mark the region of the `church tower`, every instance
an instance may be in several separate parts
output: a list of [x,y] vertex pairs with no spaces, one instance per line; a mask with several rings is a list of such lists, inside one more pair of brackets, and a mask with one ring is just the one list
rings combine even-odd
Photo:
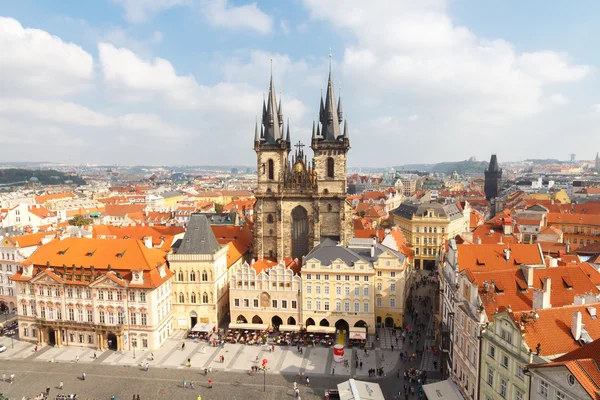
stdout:
[[600,172],[600,156],[598,152],[595,159],[595,168],[597,172]]
[[349,149],[347,125],[341,133],[342,111],[341,101],[336,105],[334,90],[330,73],[325,103],[321,97],[319,124],[313,123],[311,147],[315,154],[311,163],[304,151],[304,145],[299,141],[292,150],[288,121],[286,130],[284,126],[281,98],[277,104],[272,75],[267,101],[263,101],[263,109],[260,127],[257,120],[255,128],[254,149],[257,154],[257,180],[256,201],[254,209],[254,235],[253,258],[271,258],[279,261],[286,257],[301,259],[324,238],[331,238],[345,245],[352,234],[352,220],[351,207],[346,198],[346,155]]
[[484,188],[486,199],[489,200],[498,197],[501,189],[502,183],[502,169],[499,167],[496,154],[492,154],[488,168],[484,171],[485,177],[485,183]]

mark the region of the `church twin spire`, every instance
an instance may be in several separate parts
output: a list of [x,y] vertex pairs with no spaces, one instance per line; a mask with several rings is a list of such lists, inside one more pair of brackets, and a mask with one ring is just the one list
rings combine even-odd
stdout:
[[[325,99],[321,95],[320,104],[319,118],[318,122],[313,121],[312,136],[312,141],[325,142],[338,142],[348,140],[348,124],[343,117],[343,111],[341,95],[336,105],[335,93],[330,64],[327,88]],[[259,133],[258,122],[256,122],[255,131],[255,143],[258,145],[262,144],[279,145],[284,142],[288,151],[291,149],[291,142],[289,124],[289,119],[287,129],[285,131],[281,96],[277,102],[273,80],[273,76],[271,71],[269,91],[267,99],[263,99],[263,114]],[[342,122],[344,122],[343,131],[341,126]]]

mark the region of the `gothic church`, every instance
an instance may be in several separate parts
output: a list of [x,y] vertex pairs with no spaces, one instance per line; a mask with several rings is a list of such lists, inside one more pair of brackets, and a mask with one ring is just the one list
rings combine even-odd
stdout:
[[257,167],[258,181],[254,211],[254,258],[271,258],[279,260],[285,257],[292,257],[301,260],[315,246],[327,237],[346,245],[353,233],[351,207],[346,198],[346,168],[347,154],[350,148],[347,121],[341,130],[343,115],[341,97],[337,105],[330,70],[325,102],[321,96],[318,124],[313,121],[311,148],[314,154],[313,159],[309,162],[302,143],[295,144],[293,154],[288,121],[287,130],[284,123],[281,99],[277,102],[272,75],[267,102],[263,101],[262,120],[260,127],[256,124],[255,130],[254,149],[257,154]]

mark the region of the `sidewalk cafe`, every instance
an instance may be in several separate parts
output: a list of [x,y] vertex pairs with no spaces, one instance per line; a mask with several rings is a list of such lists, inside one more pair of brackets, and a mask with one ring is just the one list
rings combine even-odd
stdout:
[[197,323],[188,333],[188,339],[208,340],[208,339],[215,328],[215,324],[211,323]]
[[306,328],[306,335],[303,336],[304,344],[313,344],[313,346],[317,344],[327,346],[331,346],[335,339],[336,332],[336,328],[334,327],[311,325]]
[[252,345],[255,344],[262,344],[266,342],[266,337],[269,326],[268,324],[259,324],[237,323],[230,323],[224,340],[230,343],[239,343]]

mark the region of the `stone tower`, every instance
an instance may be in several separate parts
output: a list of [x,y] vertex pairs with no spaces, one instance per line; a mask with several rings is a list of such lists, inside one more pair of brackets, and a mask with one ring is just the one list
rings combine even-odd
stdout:
[[595,159],[595,168],[597,172],[600,172],[600,156],[598,152]]
[[488,200],[495,198],[499,195],[501,189],[502,183],[502,169],[499,167],[496,154],[492,154],[488,167],[485,171],[485,184],[484,189],[487,201]]
[[336,105],[334,90],[330,73],[325,103],[321,97],[319,123],[313,125],[311,148],[315,151],[313,161],[309,162],[302,143],[298,141],[292,154],[289,124],[284,128],[281,100],[277,103],[272,76],[267,100],[264,104],[260,129],[257,122],[255,129],[254,149],[257,154],[257,187],[254,214],[254,258],[273,258],[277,260],[287,257],[302,259],[314,246],[327,237],[345,244],[352,235],[352,220],[350,204],[346,200],[346,155],[350,147],[347,123],[342,133],[340,126],[343,120],[341,101]]

